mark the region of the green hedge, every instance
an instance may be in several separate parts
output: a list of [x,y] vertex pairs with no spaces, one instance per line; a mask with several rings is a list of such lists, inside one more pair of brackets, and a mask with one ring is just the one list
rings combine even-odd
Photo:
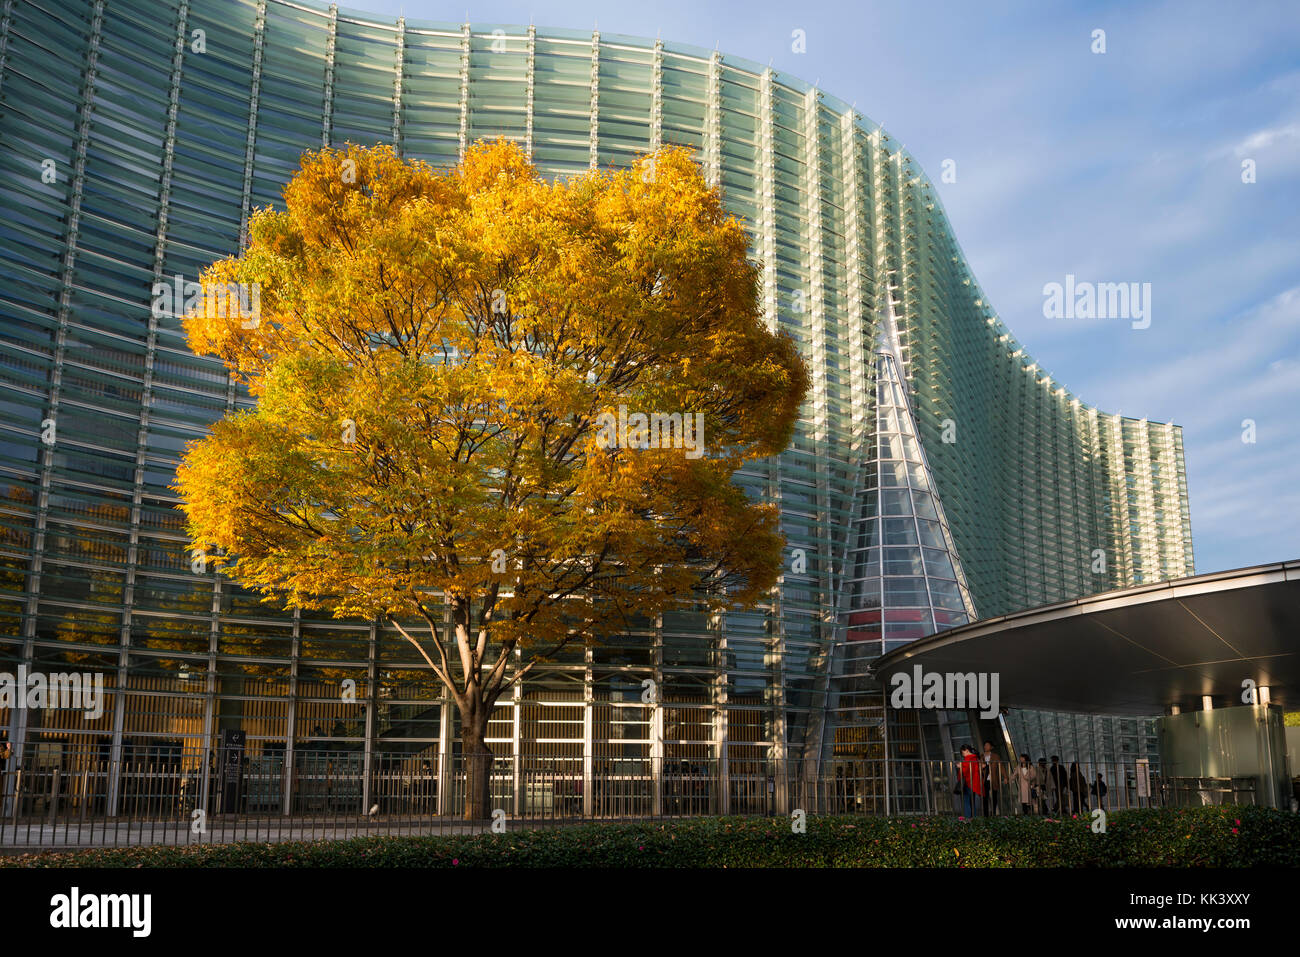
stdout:
[[0,857],[0,866],[57,867],[650,867],[1193,867],[1300,866],[1300,814],[1247,807],[1206,807],[1193,809],[1111,812],[1105,833],[1092,833],[1090,819],[995,818],[966,821],[940,818],[809,817],[805,834],[795,834],[785,819],[736,817],[625,824],[592,824],[513,830],[506,833],[435,837],[370,837],[333,841],[124,848]]

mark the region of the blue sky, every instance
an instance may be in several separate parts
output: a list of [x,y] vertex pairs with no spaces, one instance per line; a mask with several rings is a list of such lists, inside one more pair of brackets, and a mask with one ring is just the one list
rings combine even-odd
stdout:
[[[522,23],[649,36],[721,50],[803,78],[856,107],[904,143],[934,181],[970,265],[1001,319],[1056,381],[1101,409],[1183,425],[1198,573],[1300,557],[1300,3],[935,3],[898,0],[857,4],[664,0],[642,4],[585,0],[479,0],[454,6],[418,0],[350,0],[340,6],[421,20]],[[1136,330],[1129,321],[1044,318],[1043,287],[1069,274],[1086,281],[1151,283],[1151,324]],[[1095,29],[1106,30],[1106,53],[1091,52]],[[1256,183],[1242,183],[1242,161],[1254,160]],[[940,182],[946,159],[955,160],[956,183]],[[795,29],[806,32],[806,53],[791,51]],[[1241,441],[1246,418],[1255,422],[1255,443]]]

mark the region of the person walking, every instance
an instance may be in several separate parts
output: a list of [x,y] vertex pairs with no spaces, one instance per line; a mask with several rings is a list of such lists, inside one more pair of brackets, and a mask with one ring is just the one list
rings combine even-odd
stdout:
[[1037,784],[1038,813],[1045,817],[1049,812],[1049,792],[1051,786],[1048,777],[1048,766],[1046,757],[1040,757],[1036,771],[1038,786]]
[[975,798],[982,795],[982,777],[979,759],[970,745],[963,745],[961,749],[962,758],[959,770],[961,779],[965,818],[970,819],[975,816],[977,805]]
[[1069,773],[1068,783],[1070,796],[1071,814],[1088,813],[1088,785],[1086,779],[1080,770],[1077,762],[1072,762]]
[[1051,783],[1052,795],[1052,813],[1065,814],[1068,791],[1068,774],[1066,769],[1060,762],[1059,756],[1053,755],[1051,759],[1051,765],[1049,769],[1049,776]]
[[1021,814],[1029,816],[1035,798],[1037,781],[1037,772],[1028,755],[1020,754],[1018,765],[1013,773],[1013,780],[1019,795]]
[[992,742],[985,740],[983,747],[984,786],[983,805],[985,816],[995,816],[1000,814],[1000,794],[1007,777],[1005,766],[1000,756],[996,754]]
[[1099,771],[1091,788],[1092,792],[1095,797],[1095,806],[1106,811],[1106,794],[1108,789],[1101,772]]

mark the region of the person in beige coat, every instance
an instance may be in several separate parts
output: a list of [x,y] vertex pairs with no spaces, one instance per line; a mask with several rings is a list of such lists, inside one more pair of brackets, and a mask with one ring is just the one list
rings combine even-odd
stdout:
[[1038,773],[1027,754],[1020,754],[1019,763],[1012,773],[1012,779],[1017,789],[1021,808],[1021,813],[1026,815],[1030,814],[1034,791],[1038,784]]

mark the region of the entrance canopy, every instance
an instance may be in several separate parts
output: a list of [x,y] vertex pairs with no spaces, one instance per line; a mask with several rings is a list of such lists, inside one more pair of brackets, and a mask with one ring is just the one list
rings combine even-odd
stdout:
[[1300,711],[1300,559],[1113,591],[966,625],[923,638],[885,655],[875,663],[874,671],[888,689],[890,676],[901,671],[911,674],[918,663],[925,673],[997,672],[1001,705],[1005,707],[1103,714],[1149,716],[1169,712],[1174,705],[1184,711],[1202,710],[1202,696],[1211,695],[1215,708],[1246,704],[1243,695],[1251,686],[1268,689],[1268,702]]

